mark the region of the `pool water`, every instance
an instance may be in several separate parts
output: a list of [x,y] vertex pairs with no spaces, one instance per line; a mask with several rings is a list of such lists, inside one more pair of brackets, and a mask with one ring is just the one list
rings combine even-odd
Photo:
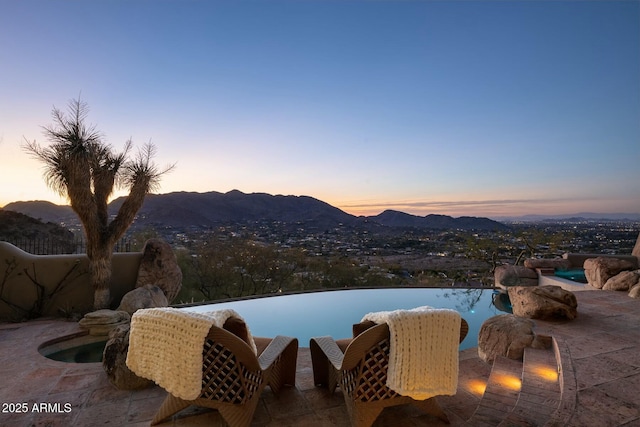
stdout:
[[572,269],[568,270],[556,270],[554,274],[557,278],[558,277],[570,280],[581,283],[588,283],[584,270],[585,269]]
[[46,357],[53,360],[65,362],[78,363],[91,363],[102,362],[103,352],[107,341],[99,341],[92,343],[83,345],[76,347],[74,347],[49,354]]
[[310,337],[327,335],[337,338],[351,337],[352,324],[360,322],[365,314],[372,312],[414,308],[420,306],[455,309],[469,324],[469,332],[459,349],[476,347],[478,334],[482,323],[488,318],[504,313],[493,304],[494,291],[490,289],[434,288],[386,288],[384,289],[350,289],[325,291],[255,298],[228,302],[189,306],[182,309],[197,312],[204,312],[227,308],[233,308],[246,321],[253,335],[272,337],[276,335],[283,335],[297,337],[301,347],[308,347]]
[[71,363],[97,363],[102,362],[103,352],[107,341],[107,337],[91,336],[85,333],[75,334],[59,338],[46,342],[39,346],[38,351],[44,356],[55,361]]

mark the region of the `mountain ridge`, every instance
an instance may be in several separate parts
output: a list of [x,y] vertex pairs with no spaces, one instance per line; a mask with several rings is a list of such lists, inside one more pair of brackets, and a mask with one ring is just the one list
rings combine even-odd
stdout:
[[[147,196],[134,224],[138,226],[167,226],[177,228],[199,227],[204,228],[230,222],[269,221],[279,221],[289,223],[299,223],[315,227],[334,227],[340,225],[356,226],[369,228],[378,226],[407,228],[458,229],[472,229],[495,230],[509,228],[506,225],[488,218],[465,216],[457,218],[445,215],[432,214],[422,217],[402,212],[389,210],[373,216],[355,216],[311,196],[275,195],[264,193],[244,193],[238,190],[233,190],[226,193],[212,191],[203,193],[182,191],[162,194],[151,194]],[[58,205],[44,201],[11,202],[3,208],[48,221],[57,222],[78,221],[70,206]],[[126,198],[122,196],[109,203],[109,213],[114,216]]]

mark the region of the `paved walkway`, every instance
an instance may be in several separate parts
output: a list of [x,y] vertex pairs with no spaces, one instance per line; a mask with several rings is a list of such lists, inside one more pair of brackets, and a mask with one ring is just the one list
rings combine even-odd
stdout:
[[[147,426],[165,396],[165,392],[157,387],[135,392],[116,390],[108,381],[100,364],[74,364],[51,361],[38,353],[37,348],[42,342],[77,331],[77,324],[58,320],[44,320],[17,324],[0,324],[0,425],[6,427],[21,426]],[[577,292],[579,318],[573,321],[549,322],[537,321],[537,332],[555,336],[563,350],[565,375],[564,416],[560,425],[577,426],[640,426],[640,301],[628,298],[625,293],[600,291]],[[266,390],[257,411],[253,426],[349,426],[346,410],[339,390],[331,397],[313,385],[308,349],[300,348],[296,388],[286,389],[277,396]],[[461,351],[459,389],[457,395],[438,397],[440,404],[449,416],[452,426],[470,426],[481,400],[492,367],[478,359],[476,349]],[[409,407],[384,411],[374,426],[398,426],[445,425],[440,421]],[[162,425],[191,426],[223,426],[217,413],[207,410],[189,409],[179,418]],[[504,425],[525,425],[508,422],[511,418],[505,413]]]

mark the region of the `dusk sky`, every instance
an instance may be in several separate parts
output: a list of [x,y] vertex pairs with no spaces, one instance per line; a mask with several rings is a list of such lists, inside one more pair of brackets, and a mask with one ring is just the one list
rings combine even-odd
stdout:
[[90,106],[89,120],[118,151],[130,137],[138,147],[150,141],[156,145],[158,166],[176,163],[176,168],[162,179],[160,193],[179,191],[238,191],[313,196],[353,214],[376,214],[390,208],[418,215],[433,213],[495,217],[526,214],[611,213],[640,213],[640,1],[172,1],[60,1],[0,0],[0,207],[12,201],[43,200],[68,204],[45,185],[41,165],[23,151],[24,138],[46,144],[41,127],[52,123],[51,107],[66,109],[68,101],[79,96]]

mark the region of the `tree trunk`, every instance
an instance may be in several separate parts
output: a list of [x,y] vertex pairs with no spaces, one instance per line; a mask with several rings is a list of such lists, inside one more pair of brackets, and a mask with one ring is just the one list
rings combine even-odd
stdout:
[[109,308],[111,302],[110,289],[112,270],[112,254],[110,250],[105,250],[101,248],[101,250],[95,252],[89,259],[91,283],[93,283],[94,289],[94,310]]

